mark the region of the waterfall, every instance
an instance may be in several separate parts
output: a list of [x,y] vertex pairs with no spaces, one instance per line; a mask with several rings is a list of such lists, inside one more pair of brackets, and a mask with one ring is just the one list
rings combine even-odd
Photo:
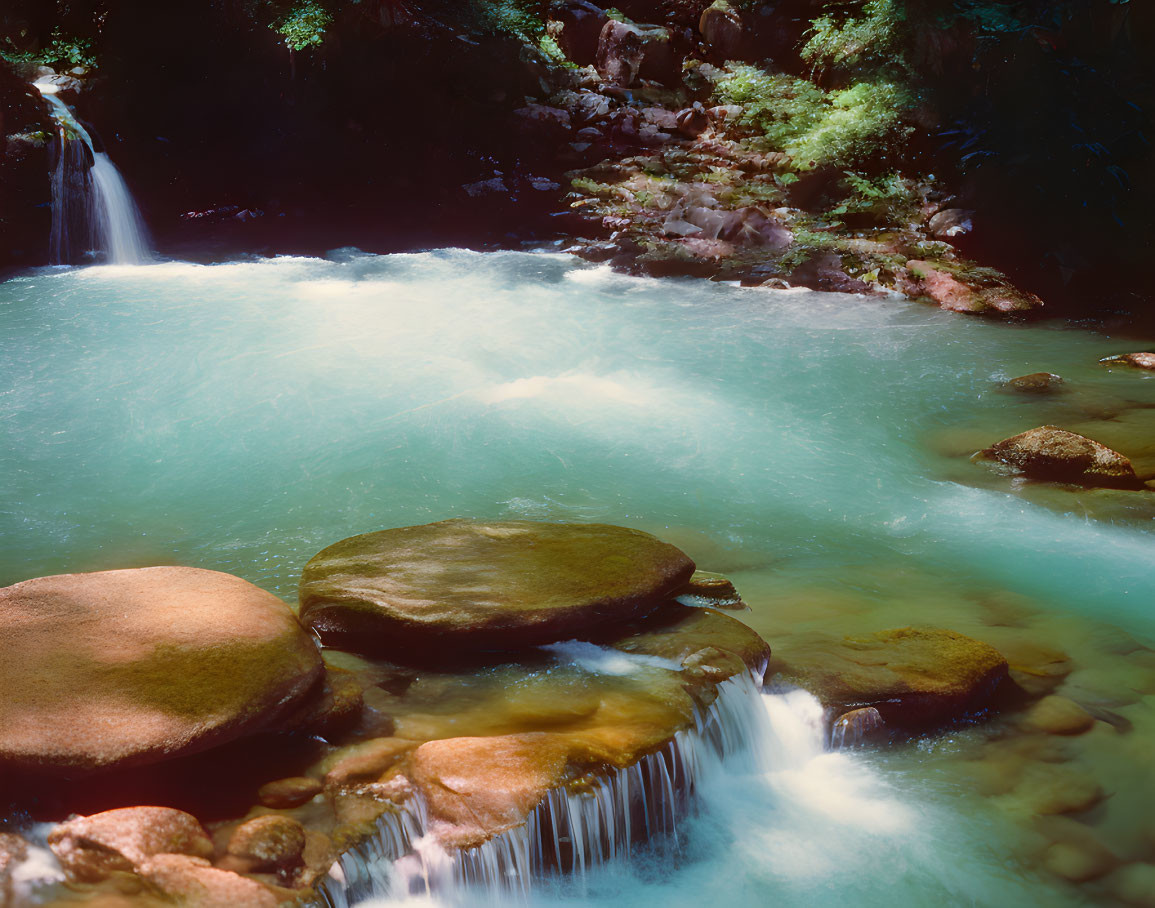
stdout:
[[109,264],[140,264],[149,260],[150,254],[146,228],[123,177],[105,152],[98,150],[90,134],[78,121],[69,107],[55,95],[56,87],[49,83],[36,83],[49,104],[59,129],[58,157],[52,177],[52,227],[50,253],[53,264],[70,264],[91,253],[102,254]]
[[[425,894],[449,902],[467,889],[524,900],[535,881],[552,874],[569,873],[579,877],[600,864],[629,857],[638,846],[673,852],[677,847],[681,822],[695,806],[697,791],[705,779],[723,768],[759,771],[770,765],[803,762],[822,749],[825,729],[821,706],[805,691],[783,697],[760,694],[760,680],[744,674],[721,684],[715,703],[697,714],[694,727],[678,733],[665,747],[626,768],[610,772],[579,792],[552,790],[524,824],[472,849],[447,853],[429,833],[424,806],[417,800],[379,820],[375,836],[344,853],[320,891],[322,903],[330,908],[350,908],[368,900],[395,901]],[[782,729],[774,728],[776,711],[798,712],[802,719],[783,715]]]

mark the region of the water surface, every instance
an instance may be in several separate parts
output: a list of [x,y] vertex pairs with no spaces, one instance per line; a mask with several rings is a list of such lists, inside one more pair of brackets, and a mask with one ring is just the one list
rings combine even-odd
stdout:
[[[1132,348],[1118,339],[1048,325],[1010,326],[968,319],[904,301],[625,277],[559,255],[449,251],[379,257],[354,253],[208,266],[179,264],[45,271],[0,283],[2,472],[0,584],[60,572],[170,563],[228,570],[294,601],[300,567],[323,546],[355,533],[458,516],[602,521],[646,528],[684,547],[702,567],[731,573],[755,610],[747,618],[774,646],[801,625],[862,630],[908,623],[940,624],[970,633],[997,625],[990,603],[1012,597],[1064,648],[1106,639],[1116,628],[1142,642],[1155,637],[1155,508],[1148,493],[1082,492],[1011,483],[966,460],[973,449],[1048,421],[1086,431],[1132,455],[1140,472],[1155,472],[1155,376],[1098,366],[1098,358]],[[1032,891],[1039,905],[1080,897],[1075,889],[1041,879],[1003,844],[1028,835],[947,774],[929,751],[914,748],[852,764],[881,795],[848,788],[844,808],[805,802],[823,781],[761,779],[718,790],[683,868],[613,868],[576,890],[540,896],[609,905],[620,887],[636,885],[629,903],[697,904],[724,896],[795,904],[910,901],[1003,905]],[[1066,377],[1069,391],[1054,400],[1015,397],[998,389],[1004,379],[1037,370]],[[1137,703],[1147,682],[1104,680],[1098,662],[1096,695],[1131,685]]]

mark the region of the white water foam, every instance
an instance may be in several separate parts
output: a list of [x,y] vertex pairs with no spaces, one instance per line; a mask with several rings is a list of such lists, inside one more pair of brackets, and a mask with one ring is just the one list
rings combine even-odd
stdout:
[[[667,745],[629,767],[603,775],[581,791],[552,790],[524,824],[472,849],[449,853],[427,831],[430,823],[420,800],[410,801],[404,809],[381,819],[375,836],[343,855],[322,891],[324,903],[334,908],[388,904],[417,895],[455,902],[480,897],[501,900],[529,898],[537,882],[559,872],[580,877],[608,862],[627,860],[638,846],[668,850],[678,847],[679,826],[695,804],[698,788],[726,762],[755,759],[749,744],[765,737],[765,719],[756,678],[744,675],[720,684],[716,701],[698,714],[694,728],[678,733]],[[595,657],[567,642],[561,649],[604,668],[604,654]]]

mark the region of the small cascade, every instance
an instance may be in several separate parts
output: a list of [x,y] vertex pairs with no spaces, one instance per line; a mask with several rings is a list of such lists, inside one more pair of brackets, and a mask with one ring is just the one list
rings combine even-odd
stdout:
[[46,83],[36,83],[37,87],[49,103],[59,131],[57,159],[52,178],[52,226],[50,253],[53,264],[70,264],[92,254],[101,254],[109,264],[140,264],[149,261],[150,249],[146,229],[138,209],[122,176],[107,154],[97,148],[91,135],[78,121],[69,107],[55,94],[56,86]]
[[696,717],[695,727],[679,733],[663,748],[631,766],[600,777],[582,791],[552,790],[524,824],[472,849],[448,854],[430,835],[420,833],[427,827],[423,805],[411,802],[403,812],[383,818],[374,837],[344,854],[321,889],[322,903],[333,908],[348,908],[368,900],[395,900],[425,893],[453,902],[453,895],[467,889],[525,898],[536,880],[558,872],[580,876],[600,864],[629,857],[635,847],[676,849],[680,822],[691,810],[703,779],[726,763],[745,759],[750,770],[760,764],[754,743],[768,739],[768,716],[755,677],[744,675],[720,684],[717,700]]
[[884,726],[884,719],[875,707],[865,707],[848,712],[839,717],[833,724],[831,729],[830,750],[837,750],[861,746],[871,733]]

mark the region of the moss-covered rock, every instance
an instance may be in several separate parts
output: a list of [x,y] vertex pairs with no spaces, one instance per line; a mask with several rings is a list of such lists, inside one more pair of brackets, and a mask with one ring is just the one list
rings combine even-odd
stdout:
[[578,636],[610,624],[621,624],[656,607],[691,577],[695,566],[681,551],[640,531],[613,526],[522,522],[488,523],[454,520],[424,526],[389,530],[346,539],[322,551],[305,566],[301,583],[301,617],[331,645],[366,652],[392,652],[411,657],[465,651],[514,649]]
[[160,567],[37,578],[0,590],[0,690],[0,766],[40,773],[72,774],[144,764],[200,751],[249,734],[275,729],[314,688],[324,670],[318,650],[284,602],[239,578],[217,572],[178,567]]
[[858,637],[841,638],[819,635],[792,639],[788,651],[778,653],[770,668],[784,680],[796,683],[814,693],[825,706],[839,713],[873,706],[888,727],[911,728],[943,723],[984,707],[1008,673],[1007,660],[991,646],[953,631],[934,628],[900,628]]
[[998,462],[1012,468],[1033,479],[1098,487],[1141,488],[1130,460],[1121,454],[1090,438],[1052,426],[1041,426],[999,442],[975,455],[976,459]]

